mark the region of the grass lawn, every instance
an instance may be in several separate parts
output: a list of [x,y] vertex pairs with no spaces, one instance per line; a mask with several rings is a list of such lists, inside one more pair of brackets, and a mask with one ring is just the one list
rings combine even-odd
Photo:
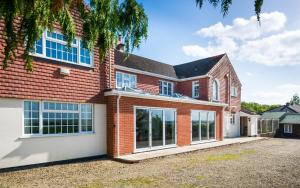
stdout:
[[84,188],[119,187],[300,187],[300,140],[286,139],[271,139],[239,145],[208,150],[148,160],[140,163],[132,164],[125,164],[109,160],[96,160],[87,162],[52,166],[0,174],[0,188],[5,187],[73,187]]

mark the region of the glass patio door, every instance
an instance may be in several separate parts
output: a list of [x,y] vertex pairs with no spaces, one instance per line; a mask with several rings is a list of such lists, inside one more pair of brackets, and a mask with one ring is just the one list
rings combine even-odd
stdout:
[[151,146],[153,147],[158,146],[162,146],[163,144],[163,111],[161,110],[151,110]]
[[192,127],[191,125],[192,138],[192,142],[201,142],[215,139],[215,112],[209,111],[203,111],[193,110],[191,113]]
[[171,146],[176,144],[176,111],[171,109],[146,108],[136,108],[135,113],[135,144],[137,150],[146,150],[159,147],[166,147]]

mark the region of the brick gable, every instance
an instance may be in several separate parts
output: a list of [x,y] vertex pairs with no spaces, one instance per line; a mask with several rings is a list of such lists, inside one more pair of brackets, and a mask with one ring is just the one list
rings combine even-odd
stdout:
[[[94,66],[93,68],[89,68],[78,65],[73,65],[57,61],[34,57],[33,60],[34,72],[27,72],[24,68],[25,63],[22,56],[24,48],[20,45],[17,50],[17,57],[10,66],[6,70],[0,69],[0,97],[5,98],[31,99],[36,100],[50,100],[59,101],[82,102],[104,103],[103,90],[109,88],[109,69],[113,74],[114,66],[110,67],[108,62],[114,62],[114,56],[113,49],[108,55],[104,63],[99,63],[99,55],[97,47],[94,50],[94,54],[93,58]],[[78,37],[82,36],[82,21],[77,10],[73,9],[72,14],[76,27],[76,36]],[[3,20],[0,20],[0,43],[4,44],[4,25]],[[60,75],[59,70],[60,67],[65,67],[70,69],[70,75],[66,76]],[[0,45],[1,56],[0,57],[0,62],[3,61],[4,46]],[[54,25],[55,29],[59,30],[60,29],[59,25]],[[114,83],[114,77],[112,74],[112,83]]]

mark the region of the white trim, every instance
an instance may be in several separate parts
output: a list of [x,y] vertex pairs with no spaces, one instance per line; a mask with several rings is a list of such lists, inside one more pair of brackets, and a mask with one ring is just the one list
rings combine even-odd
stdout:
[[[163,80],[159,80],[159,94],[162,96],[172,96],[174,91],[174,83],[169,81]],[[168,84],[171,84],[171,95],[168,95],[169,91],[168,86]],[[167,88],[167,93],[164,93],[164,89],[165,85]],[[163,84],[161,86],[163,87],[161,88],[160,89],[160,84]],[[160,90],[161,89],[163,90]]]
[[[200,95],[200,85],[199,81],[193,81],[192,84],[192,98],[198,98]],[[198,87],[198,95],[195,95],[195,88],[196,84]]]
[[[137,153],[149,151],[164,149],[170,148],[177,147],[177,109],[175,108],[156,107],[143,106],[134,106],[134,131],[134,149],[133,153]],[[143,109],[148,110],[149,114],[149,147],[136,149],[136,110],[138,109]],[[152,125],[151,110],[160,110],[162,111],[163,119],[163,145],[161,146],[152,146]],[[175,121],[175,144],[170,144],[166,145],[165,142],[165,111],[167,110],[174,111]]]
[[284,133],[292,134],[293,132],[293,125],[291,124],[284,124]]
[[[216,78],[214,78],[212,84],[212,100],[215,101],[220,101],[221,100],[220,97],[220,90],[221,92],[220,86],[221,88],[220,81]],[[214,85],[215,81],[217,84],[217,99],[214,98]]]
[[[199,144],[204,143],[217,141],[216,136],[217,130],[217,126],[216,111],[208,110],[195,110],[191,109],[190,111],[191,121],[190,131],[191,139],[191,145],[195,144]],[[192,132],[192,114],[194,112],[198,113],[199,119],[199,140],[197,141],[193,141]],[[207,138],[209,139],[205,140],[202,140],[201,137],[201,115],[200,117],[201,112],[206,112],[207,114],[207,135],[208,133]],[[209,121],[208,116],[209,118],[209,112],[213,112],[214,114],[215,127],[214,125],[215,132],[214,137],[213,139],[210,139],[209,132]]]
[[[95,111],[94,104],[90,103],[81,103],[63,102],[57,101],[37,100],[22,100],[22,133],[20,138],[31,138],[50,137],[69,136],[82,135],[86,135],[95,134],[95,124],[94,126]],[[78,133],[68,133],[48,134],[43,134],[43,112],[45,112],[44,108],[44,104],[45,102],[52,103],[58,103],[77,104],[78,106],[78,110],[73,112],[79,113],[79,116]],[[25,125],[24,118],[25,118],[24,113],[25,106],[24,105],[25,102],[38,102],[39,104],[39,133],[37,134],[25,134],[25,128],[24,123]],[[88,131],[82,132],[81,129],[81,105],[91,105],[92,107],[92,131]],[[57,110],[50,110],[46,110],[46,112],[57,112]],[[69,112],[71,111],[58,110],[60,112]]]
[[194,99],[184,98],[178,98],[165,96],[146,94],[142,94],[131,92],[121,91],[115,90],[111,90],[113,91],[108,91],[104,93],[104,96],[116,96],[120,94],[125,97],[139,98],[144,99],[158,100],[174,102],[185,103],[192,104],[196,104],[212,106],[216,106],[223,107],[228,105],[224,103],[222,103],[212,102]]
[[[77,62],[70,62],[70,61],[46,56],[46,40],[52,41],[60,44],[65,45],[68,43],[65,41],[60,40],[51,38],[52,37],[47,37],[47,33],[48,29],[47,29],[42,33],[41,38],[42,36],[42,54],[34,53],[36,52],[31,52],[29,53],[31,56],[38,57],[51,60],[65,63],[73,65],[77,65],[86,67],[90,68],[94,68],[94,48],[91,52],[90,50],[90,59],[91,63],[89,64],[81,63],[80,60],[80,44],[81,38],[75,36],[76,44],[72,44],[74,43],[72,41],[71,47],[76,47],[77,49]],[[54,32],[63,35],[59,30],[55,29],[49,32]]]
[[[133,89],[137,88],[137,75],[125,72],[117,71],[116,70],[115,79],[115,87],[118,88],[124,88],[125,86],[124,82],[125,78],[124,80],[125,75],[128,75],[129,77],[129,85],[131,85],[131,76],[135,77],[135,82],[134,87],[127,86],[130,88],[134,88]],[[117,75],[118,73],[121,74],[122,78],[121,76],[122,81],[121,79],[121,85],[123,86],[119,87],[118,87],[117,81],[118,81],[117,79]]]
[[126,71],[138,74],[146,75],[168,80],[173,81],[181,82],[182,81],[187,81],[197,79],[209,77],[211,76],[206,75],[198,76],[187,78],[180,79],[171,77],[158,74],[149,72],[147,71],[138,70],[133,68],[130,68],[119,65],[114,65],[115,67],[115,69],[120,70]]

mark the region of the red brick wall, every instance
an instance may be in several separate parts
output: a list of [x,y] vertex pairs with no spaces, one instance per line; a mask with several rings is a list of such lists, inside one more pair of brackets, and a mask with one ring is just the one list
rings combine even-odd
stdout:
[[[134,106],[162,107],[169,108],[177,108],[177,146],[183,146],[191,144],[191,109],[196,110],[211,110],[216,111],[216,138],[221,141],[222,137],[222,107],[200,105],[181,103],[154,100],[133,98],[121,97],[120,102],[120,153],[121,155],[133,153],[134,151]],[[109,143],[108,144],[108,155],[112,156],[116,156],[117,152],[116,133],[117,116],[116,113],[117,109],[116,104],[117,96],[109,96],[107,98],[108,104],[115,104],[107,110],[109,115],[107,120],[108,126],[107,135]]]
[[151,76],[140,74],[130,72],[116,69],[115,71],[127,73],[132,74],[137,76],[137,88],[140,89],[145,90],[143,91],[156,95],[160,94],[159,93],[159,81],[162,80],[175,83],[174,84],[174,90],[176,87],[176,82],[159,78]]
[[[212,71],[210,74],[211,78],[209,82],[209,92],[208,99],[211,100],[212,98],[212,87],[214,79],[218,79],[220,83],[220,101],[224,103],[230,104],[231,107],[236,106],[236,108],[234,108],[235,113],[236,112],[240,111],[241,95],[241,83],[240,83],[232,65],[227,57],[225,58],[224,58],[222,62],[214,69]],[[238,97],[231,97],[230,94],[230,83],[232,87],[233,86],[236,86],[238,89]],[[230,79],[230,82],[228,82],[228,79]]]
[[[109,87],[109,63],[99,63],[99,56],[97,47],[94,50],[94,57],[93,61],[95,66],[92,68],[88,68],[77,65],[73,65],[56,61],[39,58],[33,58],[34,72],[27,72],[23,69],[25,63],[22,57],[24,48],[20,45],[17,50],[17,57],[9,67],[7,70],[3,70],[0,65],[0,97],[5,98],[31,99],[40,100],[70,101],[71,102],[83,102],[104,103],[103,90]],[[79,38],[82,34],[82,22],[80,19],[78,11],[73,10],[72,13],[76,26],[76,34]],[[3,59],[4,45],[4,27],[3,20],[0,20],[0,62],[2,63]],[[59,74],[59,67],[65,67],[70,69],[70,76],[63,76]],[[107,57],[106,62],[111,58],[112,63],[114,59],[114,54],[112,50],[110,54]],[[55,28],[59,30],[60,26],[56,25]],[[114,70],[114,66],[112,66],[112,74]],[[114,76],[112,76],[112,77],[114,81]]]
[[183,81],[178,83],[176,89],[177,92],[182,94],[186,96],[192,97],[192,82],[195,81],[199,81],[199,97],[196,99],[204,100],[208,101],[208,86],[209,78],[207,77],[208,78],[194,79],[196,80]]

